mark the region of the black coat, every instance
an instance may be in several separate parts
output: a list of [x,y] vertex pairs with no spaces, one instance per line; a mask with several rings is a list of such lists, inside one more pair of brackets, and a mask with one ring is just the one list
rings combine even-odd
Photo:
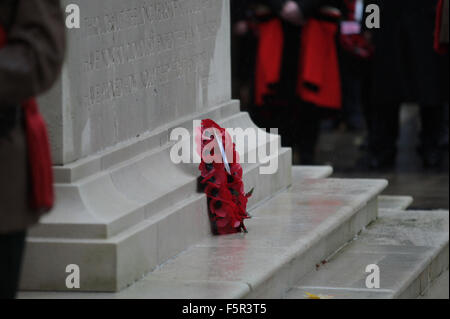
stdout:
[[[249,6],[256,4],[262,4],[267,6],[273,10],[274,14],[278,14],[282,9],[284,5],[288,0],[233,0],[232,3],[233,14],[234,20],[245,19],[246,12]],[[295,0],[298,4],[305,18],[307,18],[315,15],[319,7],[326,5],[337,7],[341,7],[341,0]]]
[[403,102],[416,102],[424,106],[431,106],[440,104],[448,100],[448,57],[438,55],[433,48],[434,30],[435,24],[437,0],[374,0],[366,2],[379,5],[381,14],[381,28],[369,30],[372,34],[375,47],[375,55],[372,62],[370,73],[369,100],[376,106],[397,104]]

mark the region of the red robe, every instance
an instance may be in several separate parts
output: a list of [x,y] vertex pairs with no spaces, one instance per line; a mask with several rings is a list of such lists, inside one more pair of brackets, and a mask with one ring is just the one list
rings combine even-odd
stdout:
[[[29,99],[23,103],[27,144],[27,147],[31,180],[30,207],[37,212],[44,212],[49,210],[54,206],[53,175],[49,141],[45,122],[39,111],[38,106],[35,99]],[[0,25],[0,49],[7,44],[7,35],[4,29]]]
[[[340,109],[342,101],[340,75],[336,43],[336,37],[338,29],[337,23],[314,19],[310,19],[302,29],[299,70],[291,70],[298,73],[297,94],[303,101],[309,102],[321,107]],[[255,104],[259,106],[263,105],[265,96],[270,95],[273,85],[280,81],[284,42],[283,29],[279,18],[258,24],[259,42],[256,63],[255,86]]]
[[339,63],[336,42],[336,37],[338,30],[338,25],[333,22],[324,21],[313,19],[309,19],[305,26],[303,27],[299,70],[299,78],[297,92],[302,100],[313,103],[318,106],[334,109],[340,109],[342,105],[342,99],[340,75]]
[[256,60],[255,97],[255,104],[259,106],[264,105],[264,96],[270,94],[270,85],[276,83],[280,80],[281,69],[284,43],[282,26],[280,19],[272,19],[272,20],[258,24],[259,42]]

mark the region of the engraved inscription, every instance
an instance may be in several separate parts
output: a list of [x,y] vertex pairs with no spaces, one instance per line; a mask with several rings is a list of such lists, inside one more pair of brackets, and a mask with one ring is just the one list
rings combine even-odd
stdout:
[[[82,56],[82,74],[88,78],[85,84],[89,83],[89,87],[83,87],[83,106],[90,106],[135,94],[141,91],[150,89],[149,93],[153,95],[158,94],[157,86],[166,85],[175,81],[191,81],[198,76],[204,82],[211,78],[208,67],[212,57],[215,38],[219,27],[218,12],[214,12],[221,5],[221,0],[165,0],[161,1],[140,1],[141,5],[110,12],[99,15],[85,17],[82,32],[83,40],[89,42]],[[111,77],[107,76],[103,80],[93,83],[91,79],[93,73],[113,69],[135,63],[143,65],[138,72],[129,72]]]
[[81,29],[69,30],[69,48],[62,93],[64,97],[66,119],[72,122],[69,133],[65,135],[70,146],[70,160],[85,157],[127,140],[135,138],[169,123],[216,106],[229,100],[231,95],[229,49],[229,2],[225,0],[72,0],[81,6]]

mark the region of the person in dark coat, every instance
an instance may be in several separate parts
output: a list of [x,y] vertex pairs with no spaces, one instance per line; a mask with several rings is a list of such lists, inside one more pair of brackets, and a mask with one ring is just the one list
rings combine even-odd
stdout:
[[38,95],[49,89],[56,80],[60,72],[63,62],[65,50],[65,32],[64,19],[59,0],[1,0],[0,5],[0,25],[2,29],[2,36],[8,40],[0,50],[0,257],[0,299],[7,298],[14,298],[19,278],[26,232],[27,228],[36,223],[39,216],[30,210],[28,201],[29,181],[27,166],[26,139],[22,119],[23,113],[20,106],[25,100]]
[[275,127],[279,128],[285,146],[295,146],[300,152],[301,164],[312,164],[319,133],[320,107],[340,109],[340,81],[336,50],[336,39],[340,10],[342,0],[298,0],[294,1],[278,0],[246,0],[236,2],[235,7],[242,17],[236,24],[242,30],[245,21],[249,28],[257,33],[258,43],[255,62],[255,71],[253,105],[250,112],[258,125],[266,128]]
[[[342,109],[342,119],[345,123],[348,129],[354,131],[359,131],[365,128],[364,117],[362,107],[363,96],[362,95],[362,83],[365,70],[370,59],[373,54],[373,47],[366,39],[363,34],[364,0],[344,0],[345,7],[343,11],[343,20],[341,23],[341,28],[339,40],[339,50],[341,73],[343,102]],[[335,122],[335,125],[340,122]]]
[[370,30],[375,48],[369,79],[368,92],[368,110],[367,114],[369,123],[369,153],[365,163],[369,168],[378,169],[391,168],[395,164],[399,131],[399,109],[402,102],[414,102],[420,104],[422,128],[420,151],[425,167],[439,167],[442,157],[439,145],[444,115],[444,106],[448,99],[448,57],[437,54],[433,47],[437,0],[373,0],[366,3],[374,3],[380,7],[381,19],[381,28]]

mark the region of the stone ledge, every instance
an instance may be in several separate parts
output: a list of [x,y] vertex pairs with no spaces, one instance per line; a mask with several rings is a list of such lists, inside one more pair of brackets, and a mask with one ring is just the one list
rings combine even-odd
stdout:
[[224,282],[177,281],[153,280],[145,278],[126,290],[126,292],[112,294],[110,293],[81,293],[77,292],[71,293],[49,292],[19,292],[18,299],[185,299],[187,294],[190,299],[217,299],[230,298],[230,296],[240,296],[249,292],[251,290],[247,284]]
[[222,104],[202,113],[193,114],[189,116],[167,124],[155,130],[139,136],[132,140],[124,142],[99,153],[66,165],[54,167],[55,182],[58,184],[65,184],[74,183],[80,180],[109,169],[119,164],[145,153],[156,151],[169,143],[170,132],[175,128],[182,127],[192,131],[192,123],[193,119],[199,119],[210,118],[219,122],[220,119],[225,119],[240,114],[240,108],[239,101],[234,100],[227,103]]
[[380,210],[392,210],[396,211],[405,210],[409,208],[412,204],[414,200],[413,197],[409,196],[392,196],[382,195],[384,196],[379,196],[379,206]]
[[293,166],[292,173],[294,181],[300,181],[306,179],[315,179],[326,178],[330,177],[333,173],[333,168],[330,166]]

